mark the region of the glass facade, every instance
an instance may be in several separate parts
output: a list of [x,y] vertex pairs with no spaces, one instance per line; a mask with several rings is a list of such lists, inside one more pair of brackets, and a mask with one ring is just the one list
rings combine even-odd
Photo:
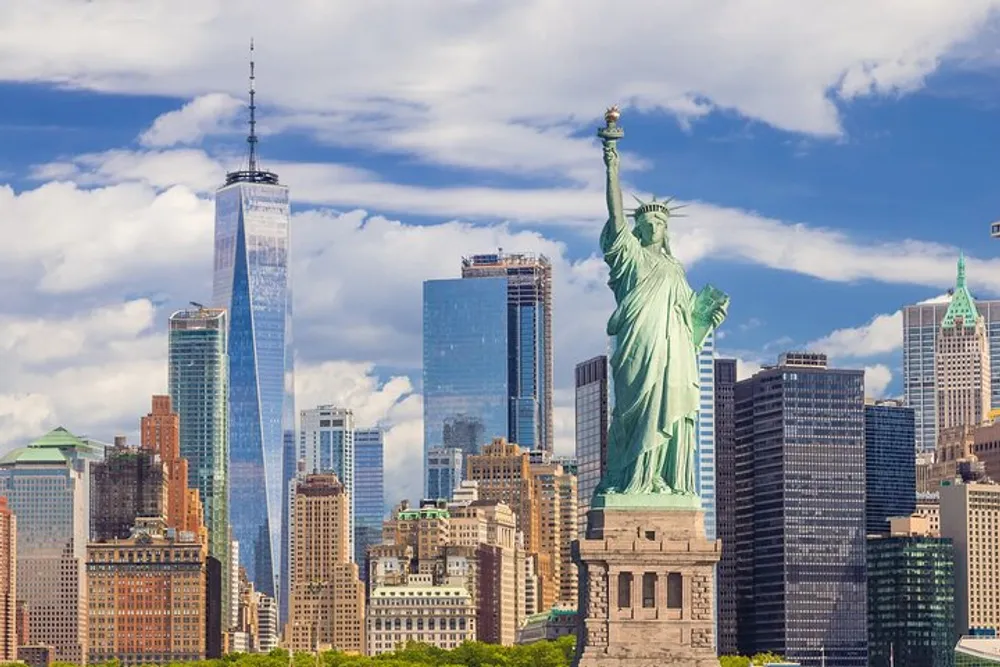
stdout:
[[354,436],[355,458],[355,507],[354,536],[355,562],[359,564],[360,571],[363,579],[368,570],[365,566],[368,548],[381,543],[382,526],[385,513],[384,484],[384,434],[381,428],[355,429]]
[[455,489],[465,477],[463,459],[463,451],[457,447],[431,449],[427,455],[427,485],[426,498],[431,499],[440,499],[451,500],[454,496]]
[[216,192],[216,212],[213,303],[229,310],[229,355],[230,483],[232,496],[241,500],[230,507],[234,537],[240,544],[240,560],[259,591],[275,596],[273,555],[277,553],[282,515],[281,493],[287,486],[285,435],[295,427],[287,422],[295,414],[285,408],[286,398],[291,393],[286,381],[292,373],[286,337],[290,330],[288,263],[290,216],[288,188],[277,184],[235,180]]
[[[860,667],[867,665],[867,619],[864,434],[864,371],[826,369],[824,360],[813,365],[784,364],[761,372],[735,385],[736,497],[736,560],[739,650],[744,656],[770,650],[809,667]],[[821,355],[807,355],[815,362]]]
[[734,390],[737,374],[737,364],[735,359],[716,359],[714,363],[715,417],[716,505],[716,537],[722,540],[722,556],[717,567],[717,636],[718,650],[721,655],[732,655],[737,653],[736,576],[735,467]]
[[[423,354],[424,444],[425,459],[430,450],[444,446],[445,428],[457,418],[482,424],[482,432],[487,439],[508,435],[508,332],[507,281],[505,276],[472,280],[459,279],[426,281],[423,287]],[[428,482],[425,463],[424,488],[427,496]],[[465,454],[478,454],[476,447]]]
[[[903,310],[903,344],[904,402],[915,410],[915,439],[917,450],[921,452],[933,452],[936,446],[937,420],[935,398],[936,387],[935,378],[935,341],[949,304],[945,302],[906,306]],[[1000,369],[1000,301],[996,300],[976,301],[976,308],[985,320],[991,368]],[[991,379],[991,408],[1000,408],[1000,373],[993,373]]]
[[581,537],[585,532],[588,512],[593,495],[607,466],[608,431],[610,415],[608,356],[602,355],[575,365],[575,447],[577,464],[579,521],[578,528]]
[[869,534],[880,534],[889,532],[889,518],[912,515],[916,506],[916,471],[914,451],[915,444],[915,422],[913,409],[891,400],[865,405],[866,514],[866,529]]
[[462,259],[462,279],[486,279],[505,278],[507,288],[508,372],[509,411],[507,440],[526,448],[552,451],[552,406],[551,263],[544,255],[498,253],[475,255]]
[[300,411],[300,429],[297,459],[304,462],[306,474],[334,473],[348,495],[349,511],[347,537],[349,541],[348,552],[353,560],[355,547],[353,543],[357,506],[355,429],[353,411],[328,405]]
[[695,461],[697,490],[702,502],[702,506],[705,513],[705,528],[707,540],[716,540],[716,483],[715,438],[714,333],[710,333],[706,339],[699,356],[698,363],[700,379],[700,403],[697,418],[697,427],[698,449]]
[[890,655],[896,665],[908,667],[949,667],[954,664],[955,583],[954,551],[951,539],[919,536],[888,536],[868,539],[869,663],[870,667],[892,667]]
[[170,317],[168,339],[168,386],[173,408],[179,417],[179,433],[180,453],[188,462],[188,487],[198,489],[204,510],[210,554],[223,565],[223,583],[227,594],[230,586],[229,455],[227,321],[225,309],[196,308],[176,312]]

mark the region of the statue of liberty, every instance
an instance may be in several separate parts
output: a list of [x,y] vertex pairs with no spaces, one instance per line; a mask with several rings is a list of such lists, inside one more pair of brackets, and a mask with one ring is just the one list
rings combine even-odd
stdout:
[[607,125],[600,130],[607,170],[607,202],[610,216],[601,234],[601,247],[610,270],[610,285],[618,305],[608,323],[607,332],[616,342],[611,362],[615,401],[608,441],[607,470],[598,489],[596,504],[614,502],[614,496],[662,495],[669,505],[686,506],[699,504],[695,483],[696,419],[700,400],[698,356],[706,337],[725,320],[730,297],[709,285],[695,294],[686,279],[682,264],[671,254],[667,227],[672,213],[668,201],[641,202],[633,212],[634,226],[627,225],[620,184],[617,142],[625,135],[617,122],[621,113],[613,106],[605,116]]

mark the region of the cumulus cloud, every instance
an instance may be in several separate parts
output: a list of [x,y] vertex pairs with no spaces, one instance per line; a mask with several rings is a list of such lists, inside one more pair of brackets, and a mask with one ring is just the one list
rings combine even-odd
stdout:
[[[282,109],[282,123],[313,131],[326,141],[417,155],[430,161],[520,172],[541,168],[569,174],[580,160],[593,124],[606,104],[617,100],[640,110],[666,110],[686,121],[720,108],[791,131],[830,137],[840,132],[838,103],[862,96],[905,93],[919,87],[956,46],[974,39],[1000,3],[996,0],[923,0],[917,12],[910,2],[849,0],[836,3],[736,0],[719,3],[685,0],[659,5],[633,0],[616,3],[614,22],[600,12],[579,12],[566,0],[528,0],[516,3],[471,3],[449,0],[435,3],[377,0],[356,5],[323,7],[305,0],[283,3],[281,21],[259,21],[273,8],[262,0],[149,0],[132,16],[111,4],[53,0],[46,3],[19,3],[6,9],[0,29],[0,80],[44,81],[96,90],[191,97],[214,93],[244,97],[246,35],[256,34],[261,98]],[[162,143],[190,133],[191,119],[212,110],[189,110],[186,120],[160,133]]]
[[864,367],[864,378],[866,395],[873,398],[882,398],[892,381],[892,373],[886,365],[881,364]]
[[139,141],[143,146],[158,147],[170,147],[175,145],[196,143],[207,135],[216,134],[224,130],[232,129],[232,120],[245,103],[227,94],[213,93],[195,98],[178,110],[169,112],[159,116],[151,126],[140,135]]
[[808,348],[825,353],[834,358],[865,358],[893,352],[902,347],[902,310],[889,314],[879,314],[866,324],[858,327],[838,329],[823,337],[809,344]]

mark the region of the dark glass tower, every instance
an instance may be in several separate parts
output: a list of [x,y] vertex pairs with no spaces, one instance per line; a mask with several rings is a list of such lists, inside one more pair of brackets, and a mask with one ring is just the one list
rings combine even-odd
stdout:
[[915,424],[913,408],[905,407],[898,401],[879,401],[866,403],[865,410],[866,511],[866,527],[868,534],[885,534],[889,529],[889,518],[907,516],[914,512],[916,503]]
[[257,163],[254,106],[253,65],[251,60],[250,129],[247,168],[227,174],[226,183],[216,193],[214,276],[213,304],[229,311],[228,347],[230,392],[229,398],[231,523],[234,538],[239,544],[240,561],[258,590],[275,596],[275,563],[283,516],[281,498],[292,472],[286,450],[290,433],[294,433],[294,409],[289,409],[293,390],[292,357],[289,353],[291,309],[289,276],[290,210],[288,187],[280,184],[277,174],[261,169]]
[[354,487],[356,496],[355,503],[354,537],[355,563],[357,563],[364,578],[367,573],[366,561],[368,548],[381,543],[382,526],[385,515],[384,486],[384,432],[379,428],[355,429],[354,435],[355,467]]
[[867,600],[866,577],[864,433],[864,371],[827,369],[825,354],[783,354],[779,364],[735,384],[736,512],[738,639],[741,655],[771,650],[807,667],[865,667],[867,663]]
[[722,556],[717,568],[717,591],[718,649],[720,655],[731,655],[737,653],[736,572],[736,548],[735,439],[734,392],[737,375],[736,359],[716,359],[714,363],[715,385],[715,437],[717,537],[722,540]]
[[131,535],[136,519],[140,517],[161,517],[166,515],[164,493],[167,484],[162,461],[157,454],[126,445],[116,438],[115,448],[106,450],[104,460],[92,464],[90,486],[90,539],[94,542],[101,542],[117,539],[128,539]]
[[582,535],[586,529],[587,514],[593,495],[607,467],[608,432],[610,415],[608,356],[601,355],[575,365],[575,449],[578,468],[578,505],[579,511],[578,530]]
[[874,667],[889,667],[893,664],[908,667],[951,667],[954,663],[955,593],[954,548],[950,538],[903,534],[884,537],[871,537],[868,542],[869,666]]

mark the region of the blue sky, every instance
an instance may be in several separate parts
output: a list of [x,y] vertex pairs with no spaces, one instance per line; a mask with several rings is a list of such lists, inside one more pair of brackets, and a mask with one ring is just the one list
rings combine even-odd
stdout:
[[494,249],[546,252],[556,264],[556,445],[566,452],[572,445],[571,365],[603,350],[603,327],[611,307],[596,241],[604,216],[601,153],[593,134],[607,103],[623,104],[625,178],[630,191],[676,197],[691,204],[674,226],[674,245],[696,286],[708,281],[733,295],[720,351],[741,359],[744,374],[790,348],[828,350],[839,366],[867,368],[871,394],[901,394],[899,307],[941,294],[952,282],[958,249],[966,251],[974,292],[1000,296],[1000,264],[987,229],[1000,214],[1000,92],[995,32],[998,2],[926,0],[918,11],[892,0],[850,0],[831,6],[782,0],[762,8],[749,0],[678,1],[669,11],[623,1],[613,25],[572,11],[567,0],[413,3],[379,0],[351,9],[289,1],[280,23],[255,16],[256,0],[150,0],[141,8],[51,0],[48,12],[32,4],[0,9],[0,230],[8,241],[0,256],[0,447],[9,448],[58,424],[100,438],[134,430],[151,394],[165,391],[165,323],[171,309],[210,295],[212,193],[226,170],[240,166],[245,128],[246,41],[255,34],[263,160],[292,190],[299,408],[327,401],[355,407],[360,420],[387,426],[392,466],[412,465],[420,449],[420,282],[457,274],[461,255]]

